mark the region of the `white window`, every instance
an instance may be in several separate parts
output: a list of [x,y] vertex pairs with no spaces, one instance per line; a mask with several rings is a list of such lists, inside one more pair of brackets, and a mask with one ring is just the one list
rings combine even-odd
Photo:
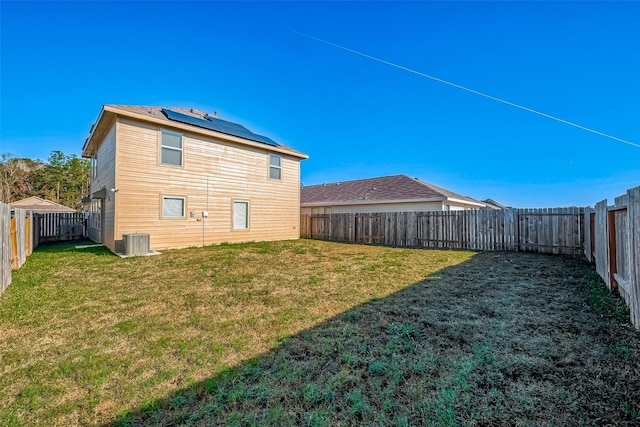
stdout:
[[182,155],[183,151],[182,142],[182,135],[177,133],[166,131],[162,131],[161,144],[161,163],[171,165],[182,166]]
[[162,196],[162,218],[185,218],[185,197]]
[[272,154],[269,154],[269,177],[272,179],[280,180],[282,173],[281,160],[281,156]]
[[91,159],[91,178],[97,178],[98,162],[97,154]]
[[249,221],[249,203],[245,201],[234,201],[233,206],[233,230],[244,230],[248,229]]

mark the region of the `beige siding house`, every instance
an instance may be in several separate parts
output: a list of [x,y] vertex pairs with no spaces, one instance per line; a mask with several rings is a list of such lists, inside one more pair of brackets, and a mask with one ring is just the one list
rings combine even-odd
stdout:
[[125,234],[146,233],[150,235],[150,249],[159,249],[217,243],[290,239],[299,238],[299,213],[300,161],[309,157],[304,154],[243,127],[195,109],[104,105],[85,142],[82,155],[92,161],[90,237],[116,252]]
[[486,204],[470,198],[405,175],[388,176],[308,186],[304,186],[301,190],[301,214],[350,213],[398,212],[433,211],[451,211],[483,208]]

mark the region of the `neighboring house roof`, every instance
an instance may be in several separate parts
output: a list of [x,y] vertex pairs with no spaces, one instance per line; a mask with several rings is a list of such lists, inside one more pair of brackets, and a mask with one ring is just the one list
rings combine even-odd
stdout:
[[396,175],[333,183],[305,186],[301,190],[301,206],[317,206],[363,204],[440,201],[448,201],[461,202],[479,207],[484,207],[484,203],[478,201],[406,175]]
[[17,201],[10,204],[11,208],[25,209],[33,212],[34,213],[75,213],[76,210],[62,205],[36,196],[33,196],[28,198]]
[[104,137],[109,130],[116,116],[122,116],[154,123],[166,127],[171,127],[222,139],[279,153],[288,154],[301,159],[307,159],[307,155],[283,144],[276,142],[265,136],[257,134],[241,125],[221,119],[201,110],[189,108],[146,106],[112,105],[104,105],[84,144],[82,153],[83,157],[92,157]]
[[506,206],[492,199],[489,198],[482,201],[484,203],[488,206],[485,206],[490,209],[496,209],[494,210],[502,209],[506,208]]

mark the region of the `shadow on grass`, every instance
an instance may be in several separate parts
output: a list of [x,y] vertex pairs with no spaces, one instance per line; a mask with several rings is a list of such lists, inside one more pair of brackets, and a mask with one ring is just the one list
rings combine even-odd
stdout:
[[149,425],[573,425],[596,424],[636,425],[640,420],[640,337],[629,328],[603,318],[589,306],[585,285],[599,280],[591,268],[576,259],[519,253],[481,253],[466,262],[434,273],[431,277],[383,299],[370,301],[287,339],[267,353],[158,400],[149,401],[118,416],[110,426]]
[[[92,246],[97,244],[91,240],[85,239],[78,240],[57,242],[40,243],[34,252],[52,252],[56,253],[65,252],[72,252],[91,253],[97,255],[110,255],[115,256],[109,249],[104,246]],[[84,246],[89,245],[92,247],[82,248],[76,248],[76,246]]]

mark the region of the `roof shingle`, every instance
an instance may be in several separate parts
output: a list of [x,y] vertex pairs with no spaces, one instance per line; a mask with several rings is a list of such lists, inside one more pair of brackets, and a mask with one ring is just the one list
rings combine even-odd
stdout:
[[366,200],[373,202],[387,202],[397,200],[441,200],[454,199],[482,205],[479,201],[458,194],[426,182],[403,174],[397,175],[309,186],[301,187],[301,205],[314,205],[355,202],[361,203]]

